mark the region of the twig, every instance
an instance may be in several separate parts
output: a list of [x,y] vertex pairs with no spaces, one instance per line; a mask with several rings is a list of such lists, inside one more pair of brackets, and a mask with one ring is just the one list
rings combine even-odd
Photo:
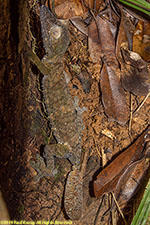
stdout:
[[104,167],[105,166],[107,162],[106,155],[104,152],[104,151],[103,147],[101,150],[102,158],[102,166]]
[[130,113],[129,126],[128,128],[130,140],[132,141],[131,132],[132,120],[133,114],[133,110],[132,99],[132,95],[130,92]]
[[134,111],[132,114],[132,115],[139,111],[144,104],[147,99],[150,95],[150,91],[147,95],[142,101],[139,105]]
[[100,213],[100,210],[102,206],[102,204],[104,200],[104,195],[101,200],[100,204],[96,213],[96,215],[94,221],[94,225],[96,225],[99,213]]
[[116,205],[118,210],[122,217],[125,223],[125,225],[127,225],[127,222],[125,218],[119,205],[113,192],[111,192],[113,199]]

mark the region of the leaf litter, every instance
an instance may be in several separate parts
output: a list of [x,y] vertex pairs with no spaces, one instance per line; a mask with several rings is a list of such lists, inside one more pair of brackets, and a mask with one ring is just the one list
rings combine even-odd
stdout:
[[[124,149],[131,145],[132,141],[139,137],[149,124],[150,101],[148,97],[140,110],[136,112],[135,110],[139,106],[143,99],[140,95],[133,95],[132,102],[132,111],[135,111],[135,112],[132,118],[130,132],[128,126],[130,102],[130,93],[125,91],[128,88],[123,89],[121,81],[122,71],[120,73],[117,56],[122,57],[122,53],[114,54],[116,45],[112,35],[108,41],[113,43],[110,47],[106,46],[106,42],[102,43],[102,31],[100,25],[97,30],[97,25],[95,20],[92,16],[92,21],[88,27],[88,37],[82,33],[70,22],[69,27],[71,42],[66,54],[64,63],[66,72],[69,77],[70,81],[68,85],[71,95],[78,98],[79,107],[85,107],[88,109],[83,114],[84,130],[82,140],[82,144],[84,151],[90,150],[90,155],[86,173],[91,175],[84,178],[84,201],[85,213],[78,222],[74,224],[94,224],[96,215],[95,212],[98,212],[98,208],[101,200],[96,200],[91,193],[92,187],[91,185],[89,189],[89,183],[91,183],[95,172],[89,173],[88,165],[92,159],[96,168],[97,166],[97,171],[102,170],[104,165],[100,162],[106,162],[106,165],[111,162],[113,163],[114,157]],[[111,221],[110,217],[108,215],[104,216],[105,212],[112,206],[107,195],[102,203],[101,210],[96,223],[106,224]],[[81,5],[77,14],[75,6],[74,10],[73,14],[65,15],[65,19],[66,19],[76,16],[82,16],[87,12],[86,7],[82,5],[80,1],[77,2]],[[113,75],[114,82],[111,84],[105,73],[112,70],[115,74],[118,70],[120,75]],[[124,204],[124,198],[119,194],[125,192],[124,196],[129,194],[125,191],[129,188],[129,183],[126,183],[124,189],[117,194]],[[58,6],[55,4],[55,12],[60,12],[65,3],[67,6],[67,1],[63,4],[58,1]],[[109,90],[112,84],[113,88],[110,90],[115,92],[115,94],[107,94],[104,89],[109,83]],[[120,37],[121,41],[117,42],[117,50],[124,44],[124,37],[123,40],[120,33]],[[111,108],[111,104],[107,108],[108,100],[115,101],[115,107]],[[116,116],[116,110],[126,118],[120,121],[120,116]],[[99,17],[101,22],[108,25],[107,20]],[[118,99],[115,98],[116,88],[119,90],[117,94]],[[112,56],[111,61],[109,63],[108,55]],[[147,163],[142,170],[147,170]],[[111,115],[113,110],[115,110],[115,116]],[[127,53],[130,53],[131,49],[127,49]],[[75,1],[70,1],[74,4],[78,3]],[[104,52],[106,47],[108,47],[108,51]],[[106,96],[106,100],[104,103],[104,94]],[[130,198],[132,196],[125,198],[125,201]],[[109,172],[110,176],[112,172],[110,168]],[[116,220],[119,220],[119,216],[116,216]],[[145,161],[140,162],[142,166]],[[59,217],[63,219],[63,214]],[[133,47],[135,42],[133,38]],[[123,97],[124,101],[119,99]],[[116,138],[110,138],[110,132],[112,137]],[[147,60],[146,56],[143,60]],[[137,31],[134,32],[137,36]],[[140,54],[139,49],[137,54]],[[105,41],[105,34],[103,38]],[[132,186],[130,190],[134,189]]]

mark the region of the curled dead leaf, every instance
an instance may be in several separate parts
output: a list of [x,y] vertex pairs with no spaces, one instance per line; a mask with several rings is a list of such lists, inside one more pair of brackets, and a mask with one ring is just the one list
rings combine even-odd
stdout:
[[149,164],[144,158],[141,160],[131,164],[127,170],[123,173],[119,181],[117,187],[116,185],[115,193],[114,193],[118,203],[121,208],[123,207],[124,208],[127,203],[136,193],[141,187],[141,185],[146,179],[148,175],[148,172]]
[[103,170],[101,171],[94,182],[94,193],[97,198],[102,196],[104,193],[111,192],[116,190],[117,186],[121,185],[122,185],[122,179],[129,180],[127,179],[134,168],[133,164],[134,165],[139,162],[145,157],[147,156],[147,153],[150,149],[150,148],[145,145],[147,145],[146,140],[147,136],[147,130],[140,135],[137,140],[122,153],[114,160]]
[[118,32],[116,44],[116,56],[120,63],[122,62],[122,58],[121,54],[120,49],[122,45],[126,45],[129,50],[132,50],[133,44],[133,35],[135,28],[135,27],[130,19],[130,17],[126,15],[128,14],[122,11],[124,10],[121,10],[121,19]]
[[141,58],[139,54],[122,48],[121,50],[123,59],[124,59],[124,63],[121,66],[121,75],[122,85],[124,89],[138,96],[144,96],[148,94],[150,90],[150,67],[149,63],[148,63]]
[[88,26],[87,25],[82,18],[83,17],[77,17],[70,19],[73,25],[80,31],[87,36],[88,36]]

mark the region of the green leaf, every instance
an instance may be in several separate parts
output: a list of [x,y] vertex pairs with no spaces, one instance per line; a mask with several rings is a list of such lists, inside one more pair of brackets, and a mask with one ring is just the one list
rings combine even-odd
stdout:
[[135,225],[139,224],[141,225],[145,225],[146,222],[149,214],[150,212],[150,179],[147,185],[146,189],[144,193],[144,195],[139,206],[137,211],[132,221],[131,225]]
[[128,6],[130,6],[130,7],[142,12],[143,13],[144,13],[150,16],[150,3],[149,3],[144,0],[120,0],[118,1]]

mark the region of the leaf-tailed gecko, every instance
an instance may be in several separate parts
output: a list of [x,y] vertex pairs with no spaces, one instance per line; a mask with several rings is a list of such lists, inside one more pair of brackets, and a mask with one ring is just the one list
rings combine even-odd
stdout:
[[[66,26],[62,21],[55,18],[46,6],[42,5],[40,8],[40,17],[42,37],[46,55],[43,57],[41,65],[36,55],[31,54],[31,60],[37,65],[39,69],[44,68],[42,72],[44,76],[42,83],[43,89],[44,102],[46,107],[47,113],[50,120],[51,125],[53,134],[57,141],[57,144],[46,145],[44,149],[44,157],[46,162],[47,172],[49,172],[49,176],[53,176],[54,166],[54,156],[64,157],[69,158],[72,164],[72,169],[69,173],[67,179],[65,187],[64,198],[64,202],[65,210],[68,216],[73,220],[77,220],[81,217],[82,213],[83,191],[83,174],[81,171],[80,165],[82,148],[81,145],[82,131],[84,127],[82,120],[82,113],[87,109],[78,107],[78,100],[77,95],[73,100],[69,92],[67,84],[68,80],[64,72],[63,65],[63,57],[67,49],[70,42],[69,32]],[[45,68],[41,66],[43,64]],[[43,73],[44,70],[47,73]]]

